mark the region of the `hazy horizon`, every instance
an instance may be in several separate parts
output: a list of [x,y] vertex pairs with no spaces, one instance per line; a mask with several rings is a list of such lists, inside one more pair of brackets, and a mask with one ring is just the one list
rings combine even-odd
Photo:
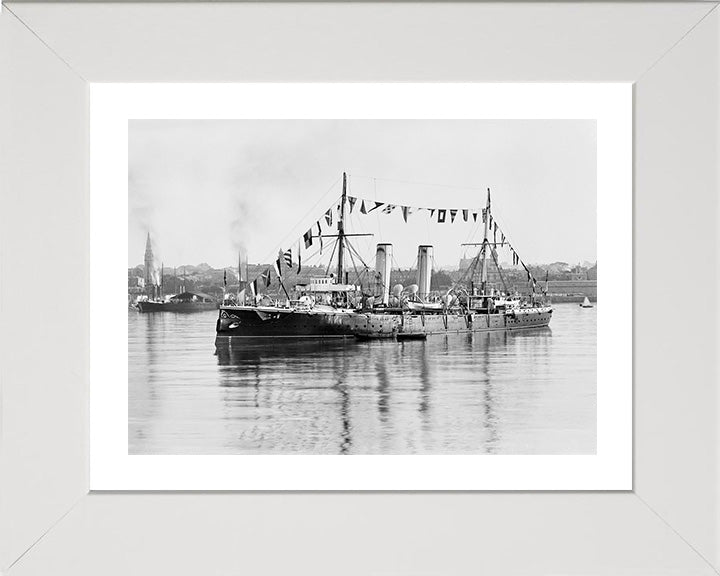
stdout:
[[[215,268],[236,266],[238,249],[247,250],[249,263],[270,263],[280,247],[297,249],[297,239],[320,219],[325,233],[333,234],[322,216],[340,194],[342,171],[349,173],[349,195],[399,205],[441,208],[480,208],[485,204],[486,188],[492,188],[492,213],[526,264],[596,262],[596,122],[591,120],[131,120],[129,124],[129,174],[128,267],[142,263],[147,231],[151,233],[155,255],[168,267],[206,263]],[[446,268],[473,250],[459,244],[482,239],[482,226],[461,220],[440,224],[425,211],[410,215],[405,224],[399,209],[388,215],[379,210],[361,216],[358,204],[348,219],[348,231],[374,234],[351,240],[367,263],[374,263],[374,243],[393,242],[397,267],[412,268],[418,244],[434,244],[436,264]],[[326,239],[325,262],[332,252]],[[316,239],[307,256],[318,248]]]

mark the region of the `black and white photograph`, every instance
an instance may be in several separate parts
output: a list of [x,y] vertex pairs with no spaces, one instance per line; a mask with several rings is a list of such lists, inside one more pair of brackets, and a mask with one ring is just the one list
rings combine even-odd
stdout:
[[597,147],[597,124],[593,119],[241,120],[132,119],[128,121],[128,361],[128,451],[129,455],[596,455],[597,451],[597,313]]

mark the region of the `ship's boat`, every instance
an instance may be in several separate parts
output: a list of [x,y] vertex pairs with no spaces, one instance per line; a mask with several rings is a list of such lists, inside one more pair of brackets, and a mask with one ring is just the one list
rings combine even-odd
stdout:
[[581,304],[580,303],[580,307],[585,308],[592,308],[593,306],[593,304],[592,304],[587,296],[585,296]]
[[443,311],[444,306],[442,302],[424,302],[408,301],[403,304],[409,311],[417,313],[438,313]]

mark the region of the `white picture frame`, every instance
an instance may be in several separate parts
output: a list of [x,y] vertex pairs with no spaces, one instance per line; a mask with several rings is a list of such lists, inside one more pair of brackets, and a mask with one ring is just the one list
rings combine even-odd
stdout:
[[[162,84],[95,84],[91,86],[91,164],[90,168],[91,202],[90,490],[626,490],[632,488],[631,403],[632,375],[632,303],[627,294],[612,289],[614,285],[631,283],[632,205],[632,88],[630,84],[346,84]],[[128,450],[128,371],[125,284],[125,270],[116,263],[127,261],[128,151],[129,120],[134,119],[195,119],[275,118],[312,119],[337,118],[559,120],[586,119],[595,122],[597,133],[597,191],[598,253],[605,269],[598,282],[598,294],[604,305],[598,314],[597,351],[597,446],[591,455],[507,455],[488,457],[473,455],[359,455],[349,458],[337,455],[131,455]]]
[[[0,569],[8,574],[183,573],[332,573],[385,574],[487,572],[497,574],[716,574],[720,564],[718,485],[717,317],[713,301],[685,315],[667,268],[693,270],[691,293],[715,294],[717,257],[718,41],[720,18],[714,2],[602,4],[211,4],[38,4],[15,2],[4,7],[0,19],[0,82],[11,89],[2,91],[0,244],[2,432],[2,492],[0,520]],[[617,493],[217,493],[211,494],[89,493],[88,458],[89,241],[88,82],[167,81],[207,82],[250,81],[410,81],[497,81],[634,82],[634,490]],[[72,289],[33,297],[35,275]],[[691,250],[680,240],[690,236]]]

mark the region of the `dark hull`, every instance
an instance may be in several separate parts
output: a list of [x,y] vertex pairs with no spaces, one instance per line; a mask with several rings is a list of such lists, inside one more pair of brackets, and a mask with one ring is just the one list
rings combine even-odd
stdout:
[[280,338],[340,338],[354,336],[347,320],[355,313],[341,311],[325,312],[243,307],[221,306],[216,329],[218,336],[261,338],[267,337]]
[[217,309],[220,306],[216,303],[210,302],[163,302],[141,301],[137,303],[137,307],[140,312],[176,312],[181,313],[205,311]]
[[221,306],[216,328],[218,337],[226,336],[244,338],[332,338],[356,336],[362,338],[422,338],[429,334],[517,330],[547,327],[553,314],[550,308],[522,313],[468,314],[408,314],[364,313],[348,311],[326,312],[244,307],[229,307]]

